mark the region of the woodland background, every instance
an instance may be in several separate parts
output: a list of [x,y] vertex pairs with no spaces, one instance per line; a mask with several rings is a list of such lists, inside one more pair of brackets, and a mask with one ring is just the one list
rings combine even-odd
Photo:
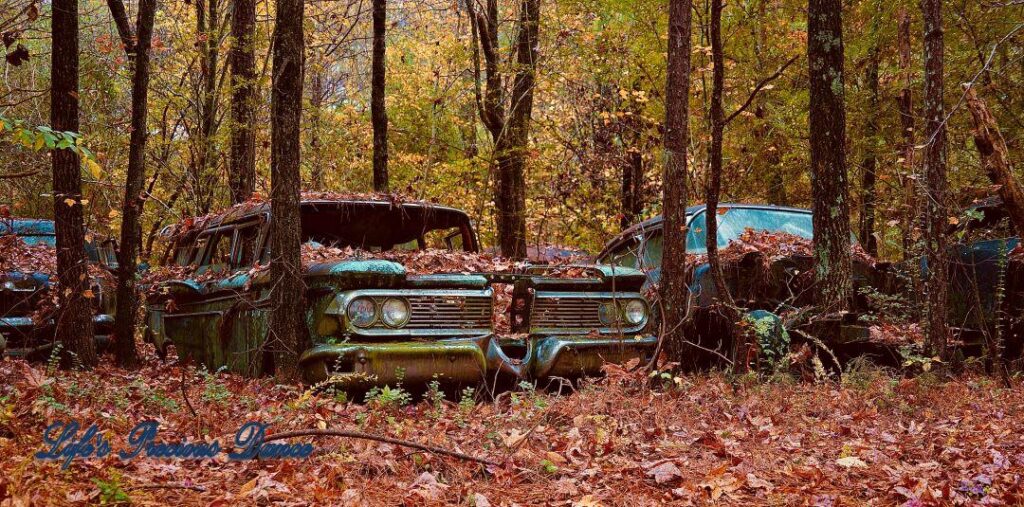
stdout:
[[[529,244],[561,244],[595,251],[625,223],[660,212],[667,16],[662,0],[561,0],[541,2],[538,69],[527,168],[527,228]],[[494,245],[492,143],[476,113],[471,27],[462,1],[388,1],[386,98],[389,127],[391,190],[466,209],[478,224],[484,245]],[[143,213],[143,254],[160,255],[152,240],[162,226],[230,204],[228,182],[231,83],[228,56],[232,3],[227,0],[158,2],[153,39],[146,188],[150,199]],[[921,144],[922,26],[917,2],[843,1],[848,157],[854,232],[877,237],[881,258],[900,258],[911,212],[905,191],[920,160],[919,150],[907,150],[898,98],[908,89],[917,132],[913,143]],[[736,110],[759,82],[798,56],[725,131],[723,200],[810,206],[805,1],[751,0],[727,4],[722,17],[725,53],[725,111]],[[370,117],[371,7],[369,0],[306,1],[306,63],[302,133],[302,178],[306,190],[368,191],[372,189],[372,130]],[[960,83],[971,82],[997,118],[1015,166],[1019,169],[1024,122],[1024,3],[1013,0],[959,0],[944,3],[946,105],[949,116],[948,168],[952,194],[961,206],[991,191],[971,138],[969,113],[962,104]],[[132,72],[105,1],[81,0],[81,134],[100,164],[83,164],[87,224],[96,232],[117,237],[128,151]],[[11,33],[0,86],[0,115],[34,125],[49,123],[49,3],[26,0],[2,0],[0,32]],[[711,64],[707,2],[694,2],[689,154],[691,196],[702,196],[706,171]],[[48,151],[32,151],[0,137],[1,175],[37,172],[31,177],[0,180],[0,200],[18,216],[52,216]],[[272,2],[257,1],[256,40],[256,192],[269,195]],[[519,2],[500,1],[499,37],[503,65],[511,68]],[[864,195],[877,192],[877,215],[873,230],[861,231]],[[134,22],[137,3],[127,2],[128,18]],[[196,24],[199,9],[212,30]],[[909,47],[910,60],[900,58],[900,47]],[[863,178],[874,167],[875,182]]]

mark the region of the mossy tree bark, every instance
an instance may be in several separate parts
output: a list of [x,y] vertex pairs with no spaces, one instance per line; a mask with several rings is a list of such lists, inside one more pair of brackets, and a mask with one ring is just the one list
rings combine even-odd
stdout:
[[840,0],[810,0],[808,6],[808,56],[810,91],[809,121],[811,176],[812,181],[815,279],[815,300],[821,314],[834,315],[847,310],[853,294],[849,201],[845,147],[844,67],[843,63],[844,49],[842,37],[841,4]]
[[949,202],[946,160],[946,125],[944,105],[944,37],[942,21],[942,0],[921,0],[921,6],[924,22],[924,97],[923,112],[926,124],[925,133],[923,168],[925,183],[925,193],[923,197],[925,253],[928,267],[924,286],[927,297],[925,308],[926,354],[945,358],[949,335],[948,318],[949,254],[947,245],[946,230],[949,225]]
[[689,351],[683,331],[683,324],[687,311],[688,294],[686,256],[686,244],[687,228],[686,216],[687,200],[687,147],[689,143],[688,120],[688,106],[691,64],[691,0],[669,0],[668,50],[668,63],[666,81],[666,113],[664,143],[663,209],[664,225],[664,247],[660,293],[663,309],[663,326],[666,331],[665,346],[669,356],[682,359]]

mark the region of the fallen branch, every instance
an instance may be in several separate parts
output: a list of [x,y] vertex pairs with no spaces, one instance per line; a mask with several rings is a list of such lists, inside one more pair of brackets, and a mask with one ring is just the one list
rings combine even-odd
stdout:
[[483,458],[469,455],[455,451],[399,439],[356,431],[327,429],[305,429],[278,433],[268,436],[263,440],[266,442],[304,436],[336,436],[374,441],[407,447],[424,451],[488,465],[499,466],[497,462]]
[[11,179],[15,179],[29,177],[39,173],[41,171],[35,170],[31,170],[33,171],[28,171],[19,173],[7,174],[0,174],[0,180]]

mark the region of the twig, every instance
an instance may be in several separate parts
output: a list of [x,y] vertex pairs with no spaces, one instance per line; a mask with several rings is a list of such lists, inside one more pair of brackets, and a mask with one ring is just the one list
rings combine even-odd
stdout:
[[399,439],[356,431],[328,429],[305,429],[278,433],[265,437],[264,442],[279,440],[303,436],[335,436],[376,441],[420,450],[433,453],[494,466],[499,466],[497,462],[483,458],[469,455],[455,451]]
[[741,107],[731,114],[724,120],[723,125],[727,125],[729,123],[737,116],[743,112],[753,101],[761,90],[768,84],[781,76],[787,68],[799,58],[799,55],[792,57],[785,63],[773,74],[762,80],[758,83],[745,102]]
[[180,386],[182,395],[185,402],[191,412],[196,419],[200,418],[199,417],[190,400],[187,394],[186,386],[185,381],[185,367],[183,364],[181,367],[181,377]]

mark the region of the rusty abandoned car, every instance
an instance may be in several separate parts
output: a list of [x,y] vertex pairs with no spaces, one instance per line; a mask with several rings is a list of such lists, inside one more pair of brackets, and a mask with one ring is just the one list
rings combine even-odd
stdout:
[[[460,210],[422,202],[401,202],[380,198],[304,195],[301,204],[302,249],[307,331],[313,345],[299,357],[305,380],[312,383],[331,378],[355,385],[439,381],[466,383],[498,376],[522,380],[599,374],[602,363],[651,356],[658,339],[648,332],[651,310],[639,291],[645,280],[643,273],[629,268],[515,265],[477,254],[479,243],[469,217]],[[269,224],[272,218],[268,202],[253,201],[181,225],[172,232],[163,264],[147,278],[146,337],[163,354],[172,343],[180,357],[193,359],[212,369],[224,368],[249,375],[266,373],[274,367],[266,349],[269,315]]]
[[[53,221],[40,219],[6,218],[0,220],[0,353],[18,357],[45,357],[52,350],[55,333],[56,295],[53,290],[57,286],[56,271],[56,238]],[[95,312],[93,319],[98,342],[102,344],[108,343],[114,321],[114,288],[109,270],[116,267],[115,247],[112,241],[96,242],[94,234],[86,233],[86,252],[90,263],[91,291]]]
[[[949,232],[956,241],[951,247],[950,324],[957,339],[952,343],[966,356],[979,356],[1000,337],[1007,360],[1019,359],[1024,349],[1024,307],[1024,253],[1008,222],[1008,214],[998,199],[990,199],[968,207],[964,220]],[[719,232],[718,241],[726,284],[739,307],[748,309],[750,320],[776,316],[812,304],[811,280],[813,227],[811,210],[767,205],[722,203],[718,212]],[[871,320],[863,318],[875,310],[871,298],[890,299],[887,318],[893,319],[892,300],[913,301],[917,298],[913,273],[923,276],[928,267],[920,259],[897,264],[876,261],[852,240],[855,296],[851,312],[832,321],[818,323],[838,327],[835,340],[828,344],[841,360],[865,354],[885,362],[901,361],[899,349],[912,344],[875,341],[870,329]],[[728,351],[726,324],[720,312],[713,311],[717,293],[706,257],[705,205],[688,207],[687,253],[691,255],[691,291],[695,308],[689,331],[690,339],[703,346]],[[609,242],[597,258],[599,263],[638,268],[647,274],[649,284],[658,282],[661,271],[663,221],[659,216],[633,226]],[[791,337],[776,326],[773,339],[788,341]],[[760,343],[762,354],[769,344]]]
[[[744,320],[781,323],[777,315],[812,303],[811,280],[813,260],[810,242],[813,236],[812,211],[805,209],[757,204],[721,203],[718,209],[718,242],[725,282],[738,307],[747,309]],[[706,206],[698,205],[687,208],[688,231],[686,247],[689,258],[690,290],[694,307],[693,317],[686,327],[690,340],[712,350],[730,351],[728,323],[720,311],[716,311],[717,292],[707,259]],[[597,257],[599,263],[640,269],[647,274],[649,285],[660,281],[663,246],[663,218],[657,216],[631,227],[610,241]],[[839,326],[840,343],[836,351],[841,354],[848,348],[863,351],[865,346],[871,348],[868,328],[857,322],[857,314],[867,309],[868,303],[859,290],[853,312],[831,325]],[[853,261],[855,288],[887,285],[886,266],[878,264],[854,242]],[[772,335],[762,339],[788,342],[790,336],[780,325],[772,324]],[[761,343],[763,350],[769,345]]]

